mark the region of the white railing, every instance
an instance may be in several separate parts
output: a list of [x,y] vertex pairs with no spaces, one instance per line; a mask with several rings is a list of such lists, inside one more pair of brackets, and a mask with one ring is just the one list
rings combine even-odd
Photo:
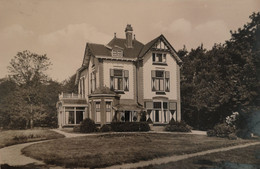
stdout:
[[59,99],[67,99],[65,98],[74,99],[83,99],[84,97],[84,96],[80,94],[70,93],[65,93],[61,92],[63,93],[59,94]]

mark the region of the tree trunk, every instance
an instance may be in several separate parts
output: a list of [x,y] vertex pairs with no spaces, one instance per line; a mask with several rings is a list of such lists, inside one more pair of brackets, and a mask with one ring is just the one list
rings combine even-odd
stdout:
[[33,126],[33,114],[32,103],[30,106],[30,115],[31,113],[30,122],[30,127],[32,130]]
[[30,128],[33,129],[33,118],[31,116],[30,123]]

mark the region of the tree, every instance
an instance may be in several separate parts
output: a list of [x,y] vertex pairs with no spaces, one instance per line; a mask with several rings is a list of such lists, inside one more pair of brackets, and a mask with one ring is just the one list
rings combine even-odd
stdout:
[[36,118],[40,115],[43,110],[43,106],[40,101],[40,86],[47,82],[47,77],[46,72],[51,64],[48,57],[46,55],[39,55],[26,50],[19,53],[12,59],[8,68],[9,69],[10,77],[18,86],[18,93],[22,100],[21,103],[22,110],[26,119],[31,128],[33,128],[33,123]]
[[236,32],[231,32],[232,38],[222,45],[220,44],[215,44],[212,49],[207,51],[201,46],[196,49],[193,49],[182,57],[184,63],[182,69],[182,78],[181,85],[183,118],[191,125],[203,129],[212,128],[215,124],[223,121],[229,115],[236,111],[240,111],[246,107],[257,104],[257,96],[259,99],[259,69],[260,45],[259,41],[260,37],[259,33],[260,29],[259,25],[260,21],[260,13],[254,13],[250,16],[251,22],[244,25],[244,28],[240,29]]
[[76,74],[73,75],[67,79],[62,82],[63,86],[63,87],[62,91],[68,93],[77,93],[78,89],[78,87],[75,83],[76,78]]

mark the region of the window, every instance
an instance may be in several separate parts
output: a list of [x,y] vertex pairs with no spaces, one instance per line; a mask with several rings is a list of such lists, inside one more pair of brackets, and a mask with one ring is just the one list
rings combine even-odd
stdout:
[[153,110],[154,122],[161,122],[165,123],[167,122],[169,118],[168,117],[169,115],[168,102],[156,101],[158,102],[153,102]]
[[85,97],[85,77],[81,77],[83,78],[80,78],[79,85],[80,91],[80,95],[83,97]]
[[90,84],[91,82],[91,93],[95,91],[96,87],[96,73],[92,72],[91,75]]
[[69,117],[68,124],[74,124],[74,111],[69,111]]
[[152,73],[152,91],[165,92],[169,92],[170,90],[170,73],[169,71],[157,70],[152,70],[151,75]]
[[106,102],[106,122],[111,122],[111,112],[112,114],[111,107],[111,102],[109,101],[110,102]]
[[112,90],[119,91],[129,91],[129,72],[128,70],[116,69],[110,69],[110,87]]
[[121,50],[113,50],[112,52],[112,56],[115,57],[122,57],[123,55],[123,51]]
[[152,53],[152,57],[153,63],[166,63],[166,54],[164,53]]
[[96,122],[101,122],[100,109],[100,102],[96,102],[95,105],[96,103]]

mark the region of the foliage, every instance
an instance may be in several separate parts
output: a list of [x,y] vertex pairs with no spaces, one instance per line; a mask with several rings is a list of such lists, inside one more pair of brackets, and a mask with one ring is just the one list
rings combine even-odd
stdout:
[[254,13],[250,16],[251,22],[245,24],[243,28],[239,28],[238,31],[231,32],[231,39],[224,44],[215,44],[211,50],[206,50],[202,45],[195,49],[193,49],[189,52],[184,48],[178,52],[183,61],[181,73],[182,113],[183,118],[186,122],[194,127],[201,129],[206,129],[213,128],[215,124],[223,122],[227,116],[231,115],[232,112],[238,112],[243,108],[256,104],[259,97],[259,87],[260,42],[259,43],[260,35],[260,13]]
[[77,93],[78,91],[78,87],[75,83],[76,78],[76,74],[73,75],[67,79],[62,82],[62,91],[66,93]]
[[232,115],[226,117],[226,121],[225,121],[228,125],[232,127],[236,127],[236,122],[238,118],[239,114],[238,112],[233,112]]
[[165,131],[176,132],[191,132],[191,127],[187,125],[184,121],[177,122],[173,120],[171,120],[168,125],[165,126]]
[[92,119],[88,118],[87,118],[83,120],[80,125],[80,132],[85,133],[89,133],[96,132],[97,130],[97,128],[94,121]]
[[230,126],[225,123],[221,123],[223,124],[218,124],[214,126],[213,130],[211,130],[207,131],[207,135],[211,137],[213,136],[220,137],[229,137],[230,134],[234,134],[235,132],[235,128]]
[[100,129],[100,132],[107,132],[111,131],[111,129],[110,125],[105,125],[107,124],[103,125]]
[[46,72],[51,64],[48,57],[45,55],[40,55],[33,53],[29,51],[24,51],[22,52],[18,52],[16,56],[12,59],[8,68],[10,73],[9,78],[3,79],[0,80],[0,124],[5,128],[20,129],[32,127],[37,126],[41,127],[44,126],[53,127],[57,127],[56,103],[58,100],[58,95],[61,91],[61,84],[57,82],[51,80],[47,78]]
[[127,132],[144,131],[149,131],[150,129],[149,124],[146,122],[112,122],[111,125],[112,131],[119,132]]

